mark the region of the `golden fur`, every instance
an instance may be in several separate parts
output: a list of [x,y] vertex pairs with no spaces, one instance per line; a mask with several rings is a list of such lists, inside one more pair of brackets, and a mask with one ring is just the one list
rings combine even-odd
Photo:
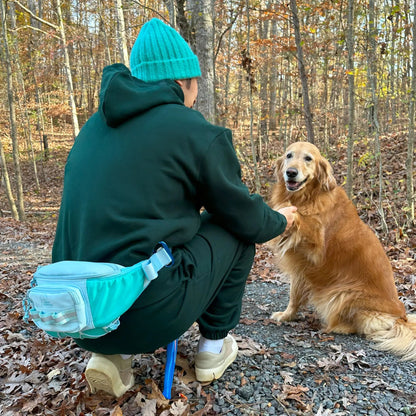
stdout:
[[277,160],[276,171],[277,184],[273,188],[270,205],[276,209],[292,205],[298,208],[293,227],[271,242],[280,269],[290,277],[290,301],[285,311],[272,313],[271,318],[278,321],[289,321],[294,319],[299,308],[308,303],[312,304],[325,326],[325,331],[347,334],[352,333],[362,334],[377,342],[378,348],[396,353],[406,360],[416,360],[416,316],[406,316],[405,306],[399,300],[390,263],[380,242],[368,226],[361,221],[354,206],[342,188],[337,185],[329,163],[314,145],[306,142],[298,142],[289,146],[284,156]]

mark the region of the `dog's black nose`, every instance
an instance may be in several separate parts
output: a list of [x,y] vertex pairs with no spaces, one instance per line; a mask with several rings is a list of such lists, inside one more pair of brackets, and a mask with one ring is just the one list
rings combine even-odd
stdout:
[[298,174],[298,170],[295,168],[289,168],[286,170],[286,174],[288,178],[295,178]]

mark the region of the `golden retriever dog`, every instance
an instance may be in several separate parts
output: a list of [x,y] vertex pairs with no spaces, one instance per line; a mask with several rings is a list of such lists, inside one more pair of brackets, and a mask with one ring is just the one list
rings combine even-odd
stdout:
[[293,226],[284,234],[271,241],[271,245],[276,257],[279,269],[290,277],[290,301],[285,311],[272,313],[271,319],[279,321],[292,321],[302,305],[311,304],[325,326],[325,331],[345,334],[356,333],[364,335],[376,342],[379,349],[396,353],[404,360],[416,360],[416,316],[407,316],[403,303],[399,300],[390,263],[382,245],[369,227],[360,220],[355,207],[341,187],[337,185],[330,164],[320,153],[316,146],[306,142],[298,142],[289,146],[284,155],[276,161],[276,183],[272,191],[270,206],[276,209],[292,205],[298,208]]

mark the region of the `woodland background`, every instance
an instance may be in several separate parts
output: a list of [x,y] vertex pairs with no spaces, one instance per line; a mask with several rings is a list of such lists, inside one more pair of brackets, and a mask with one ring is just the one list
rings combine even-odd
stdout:
[[[416,1],[378,0],[288,1],[220,0],[70,0],[1,0],[0,59],[0,240],[0,285],[2,320],[0,381],[31,373],[34,367],[44,375],[53,369],[26,361],[18,350],[27,352],[24,339],[30,329],[23,323],[19,304],[36,264],[46,258],[32,246],[50,247],[58,214],[66,157],[80,128],[97,108],[101,74],[103,67],[116,62],[128,63],[128,54],[143,23],[155,16],[174,26],[190,44],[200,59],[202,72],[197,107],[209,120],[232,129],[237,153],[242,165],[243,177],[249,188],[267,198],[273,179],[273,162],[289,143],[300,140],[313,141],[333,165],[338,182],[345,187],[363,219],[380,238],[392,263],[401,298],[410,310],[414,309],[416,285],[416,237],[414,213],[416,166],[414,158],[416,75],[412,65],[416,60]],[[261,261],[269,255],[261,247],[250,279],[270,278],[269,263]],[[31,347],[48,355],[44,339]],[[73,379],[65,391],[69,398],[74,385]],[[16,383],[7,396],[19,392]],[[55,364],[57,360],[55,353],[49,357]],[[21,405],[17,394],[15,405]],[[20,348],[12,347],[18,340]],[[61,350],[57,342],[54,351]]]
[[[101,73],[104,66],[117,62],[128,63],[128,54],[143,23],[153,17],[159,17],[179,30],[192,46],[200,59],[203,73],[197,107],[209,120],[232,128],[238,155],[243,165],[245,180],[252,190],[266,194],[274,158],[290,142],[300,140],[313,141],[333,163],[345,160],[338,173],[350,196],[367,215],[375,216],[382,235],[401,239],[414,224],[415,176],[414,147],[414,110],[416,87],[416,73],[411,69],[416,55],[415,4],[408,1],[307,1],[199,0],[131,1],[2,0],[0,99],[1,169],[1,214],[22,220],[32,216],[56,215],[56,207],[37,204],[51,188],[48,168],[53,167],[57,179],[62,177],[61,163],[83,123],[97,108]],[[397,164],[392,171],[389,162]],[[391,176],[398,170],[400,177]]]

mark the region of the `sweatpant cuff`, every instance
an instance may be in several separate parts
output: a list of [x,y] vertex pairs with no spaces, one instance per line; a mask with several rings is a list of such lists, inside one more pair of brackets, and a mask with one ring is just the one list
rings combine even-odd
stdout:
[[205,338],[208,339],[213,340],[217,340],[225,338],[228,334],[229,331],[228,330],[216,331],[207,331],[207,332],[200,330],[201,335]]

